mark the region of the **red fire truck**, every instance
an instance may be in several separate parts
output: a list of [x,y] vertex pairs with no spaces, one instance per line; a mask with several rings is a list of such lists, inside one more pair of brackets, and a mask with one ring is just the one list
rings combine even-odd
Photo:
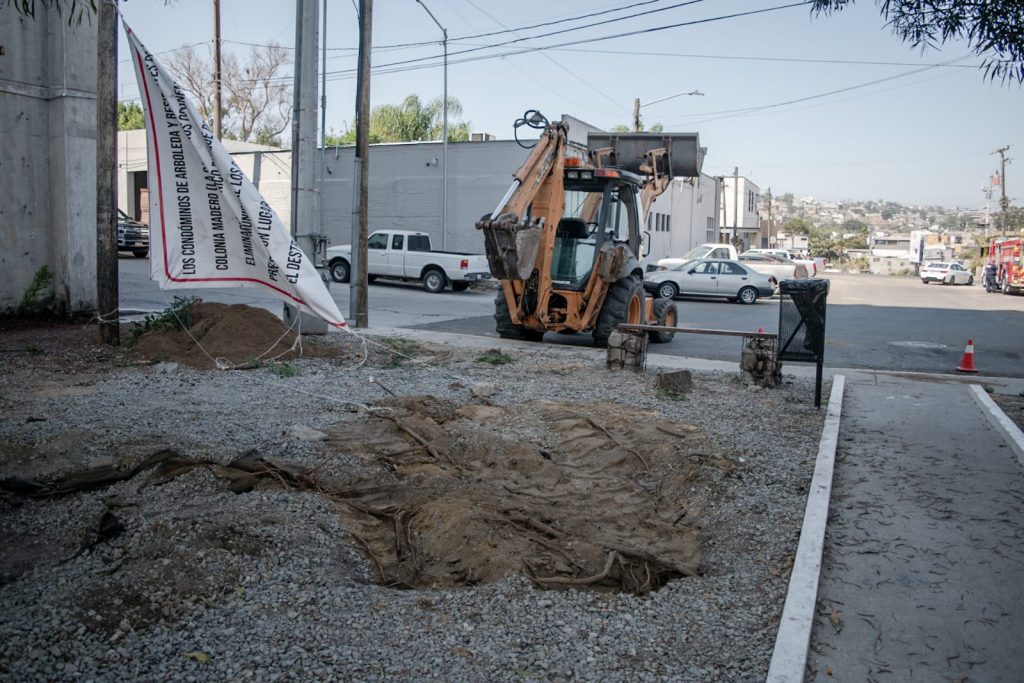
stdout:
[[1004,294],[1021,292],[1024,287],[1024,263],[1022,263],[1022,247],[1024,247],[1024,239],[1018,238],[995,239],[989,244],[988,257],[988,263],[996,265],[997,271],[997,281]]

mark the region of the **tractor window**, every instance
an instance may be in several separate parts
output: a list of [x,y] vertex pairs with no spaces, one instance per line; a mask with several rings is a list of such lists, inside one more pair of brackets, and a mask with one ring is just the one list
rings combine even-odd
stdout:
[[565,200],[563,216],[582,219],[592,233],[597,224],[602,197],[602,193],[598,191],[566,190],[565,195]]

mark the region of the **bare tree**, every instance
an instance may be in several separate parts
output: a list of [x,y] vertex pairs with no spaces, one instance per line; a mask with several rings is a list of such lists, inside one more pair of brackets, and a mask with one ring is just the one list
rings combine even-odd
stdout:
[[[222,57],[221,79],[224,96],[222,129],[226,138],[280,145],[278,137],[290,124],[292,101],[290,81],[279,73],[289,63],[288,52],[274,43],[264,46],[253,47],[244,62],[232,53]],[[214,87],[211,62],[190,47],[175,54],[169,61],[169,67],[183,88],[192,95],[204,119],[212,121],[214,107]]]

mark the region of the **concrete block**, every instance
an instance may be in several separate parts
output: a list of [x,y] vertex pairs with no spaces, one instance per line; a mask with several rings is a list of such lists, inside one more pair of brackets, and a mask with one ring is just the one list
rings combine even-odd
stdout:
[[645,332],[627,332],[616,330],[610,334],[607,349],[607,366],[609,370],[622,370],[627,369],[636,372],[641,372],[645,369],[648,337]]

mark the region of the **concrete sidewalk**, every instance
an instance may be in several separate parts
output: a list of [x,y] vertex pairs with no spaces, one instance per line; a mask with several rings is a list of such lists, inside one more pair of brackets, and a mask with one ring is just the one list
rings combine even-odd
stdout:
[[807,668],[807,681],[1016,681],[1024,679],[1024,468],[1003,434],[994,427],[965,384],[934,377],[913,378],[883,374],[853,373],[847,380],[817,610]]

